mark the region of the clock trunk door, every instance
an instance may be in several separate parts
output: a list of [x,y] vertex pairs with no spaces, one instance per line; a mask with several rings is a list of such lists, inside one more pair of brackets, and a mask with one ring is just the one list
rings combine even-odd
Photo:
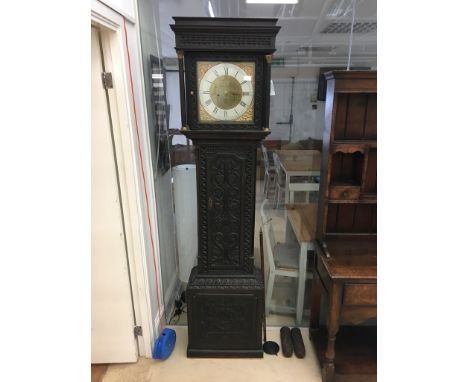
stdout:
[[250,274],[253,270],[253,261],[251,256],[253,248],[253,233],[255,198],[255,148],[250,145],[201,145],[200,150],[200,199],[200,228],[201,238],[200,245],[199,268],[201,273],[216,274],[234,273],[241,274]]

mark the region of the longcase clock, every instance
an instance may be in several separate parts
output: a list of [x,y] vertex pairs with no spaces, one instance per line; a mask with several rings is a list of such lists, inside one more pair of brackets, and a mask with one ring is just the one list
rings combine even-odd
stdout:
[[260,272],[254,265],[254,248],[256,152],[261,140],[269,134],[270,72],[272,55],[275,50],[275,38],[280,28],[274,19],[209,18],[174,17],[175,23],[171,27],[175,34],[180,78],[182,132],[193,141],[196,151],[198,204],[198,265],[192,269],[186,292],[188,308],[188,340],[187,356],[192,357],[262,357],[262,325],[264,288]]

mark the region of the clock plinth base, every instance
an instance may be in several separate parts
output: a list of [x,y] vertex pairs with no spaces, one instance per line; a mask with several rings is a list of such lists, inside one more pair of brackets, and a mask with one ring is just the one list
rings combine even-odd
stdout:
[[188,341],[187,356],[203,358],[263,358],[262,341],[262,323],[264,304],[263,284],[259,270],[255,269],[253,275],[220,276],[200,275],[196,266],[192,271],[186,291],[188,311]]

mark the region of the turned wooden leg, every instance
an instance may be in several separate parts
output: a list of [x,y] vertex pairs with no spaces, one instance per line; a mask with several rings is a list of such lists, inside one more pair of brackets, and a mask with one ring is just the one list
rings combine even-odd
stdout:
[[309,327],[313,330],[319,328],[320,314],[320,308],[322,291],[321,289],[320,282],[318,274],[314,271],[312,282],[311,299],[310,318],[310,322]]
[[335,341],[339,326],[339,321],[341,304],[342,290],[342,285],[337,283],[333,283],[329,296],[328,320],[327,327],[327,344],[322,371],[322,378],[324,382],[332,382],[334,377],[335,367],[334,361],[335,359]]

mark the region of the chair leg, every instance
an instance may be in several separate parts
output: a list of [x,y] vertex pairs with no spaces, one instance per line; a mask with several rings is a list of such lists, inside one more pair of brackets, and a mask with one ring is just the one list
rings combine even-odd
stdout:
[[275,278],[275,274],[274,272],[270,272],[268,282],[266,296],[265,305],[266,315],[268,315],[270,314],[270,310],[272,295],[273,287]]
[[266,196],[267,199],[268,197],[268,189],[269,177],[270,177],[267,171],[265,171],[264,178],[264,183],[263,192]]
[[279,186],[278,185],[275,189],[275,209],[277,209],[279,208],[279,204],[281,196],[281,190]]

